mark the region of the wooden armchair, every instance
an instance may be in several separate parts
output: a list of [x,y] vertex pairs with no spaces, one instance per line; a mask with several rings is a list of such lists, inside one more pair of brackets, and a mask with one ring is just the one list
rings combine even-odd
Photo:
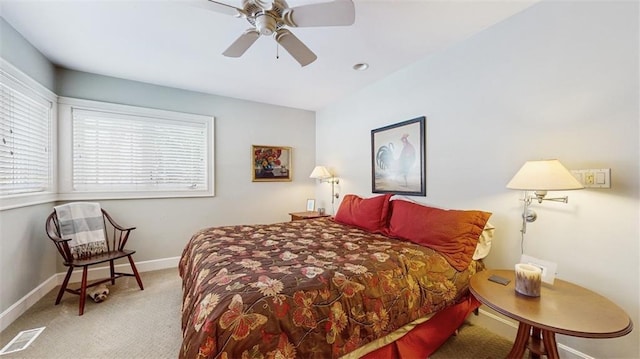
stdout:
[[[52,240],[63,259],[64,263],[68,270],[57,296],[55,304],[59,304],[65,291],[80,296],[79,315],[83,315],[88,288],[110,281],[114,285],[116,279],[122,276],[134,276],[141,290],[145,290],[132,257],[135,251],[124,249],[130,234],[136,227],[124,228],[117,224],[104,209],[99,209],[102,213],[102,225],[105,240],[103,253],[77,255],[70,244],[71,238],[63,238],[60,222],[55,209],[46,219],[46,230],[48,237]],[[110,277],[87,284],[88,267],[109,262]],[[73,269],[81,267],[83,269],[80,287],[76,289],[67,288]],[[125,273],[115,272],[114,261],[124,257],[128,259],[133,273]]]

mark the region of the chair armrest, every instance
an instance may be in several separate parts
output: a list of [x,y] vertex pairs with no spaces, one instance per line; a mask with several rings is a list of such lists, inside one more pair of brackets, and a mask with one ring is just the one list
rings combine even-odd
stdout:
[[136,229],[136,227],[134,227],[126,228],[122,227],[116,223],[112,222],[111,223],[114,227],[115,228],[122,231],[126,231],[129,232]]
[[109,221],[112,226],[117,229],[121,231],[125,231],[129,232],[137,228],[135,227],[126,228],[120,225],[103,209],[102,211],[104,215]]
[[73,262],[73,258],[68,241],[69,242],[72,238],[61,238],[54,235],[48,232],[48,237],[53,241],[58,251],[64,259],[65,263],[69,263]]

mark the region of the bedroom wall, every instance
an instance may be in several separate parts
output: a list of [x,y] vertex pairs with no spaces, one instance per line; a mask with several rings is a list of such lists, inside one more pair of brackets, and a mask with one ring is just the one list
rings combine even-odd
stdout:
[[[339,192],[371,197],[370,130],[423,115],[427,117],[427,196],[410,199],[436,206],[463,209],[480,209],[493,212],[490,222],[497,227],[493,249],[486,262],[491,268],[513,268],[520,256],[521,192],[506,189],[505,185],[525,161],[533,159],[558,158],[570,169],[612,168],[612,188],[557,192],[552,195],[569,195],[569,204],[547,202],[533,205],[539,219],[528,226],[524,253],[558,263],[557,276],[602,294],[621,306],[630,316],[637,327],[640,323],[639,264],[640,215],[639,184],[639,47],[638,2],[543,2],[447,50],[423,60],[317,113],[317,162],[331,166],[340,178]],[[594,357],[640,358],[638,329],[623,338],[595,340],[558,336],[559,343]],[[317,184],[316,196],[326,202],[330,200],[328,184]]]
[[[10,210],[0,211],[0,314],[25,295],[41,284],[56,272],[56,251],[44,232],[44,218],[53,209],[53,204],[43,204]],[[53,90],[55,86],[55,67],[36,49],[32,46],[2,18],[0,18],[0,56],[15,66],[47,88]]]
[[[210,226],[255,223],[269,223],[289,220],[288,212],[304,211],[307,198],[313,197],[314,181],[308,178],[315,165],[315,113],[309,111],[276,106],[159,86],[76,71],[62,69],[58,71],[56,94],[63,96],[215,116],[215,198],[121,200],[101,201],[104,208],[113,212],[117,219],[137,227],[135,237],[136,261],[143,261],[179,256],[186,242],[196,230]],[[287,146],[292,147],[293,182],[251,182],[251,144]]]
[[16,66],[23,72],[27,74],[49,90],[53,91],[55,86],[55,66],[41,53],[34,47],[19,33],[0,16],[0,54],[6,60]]

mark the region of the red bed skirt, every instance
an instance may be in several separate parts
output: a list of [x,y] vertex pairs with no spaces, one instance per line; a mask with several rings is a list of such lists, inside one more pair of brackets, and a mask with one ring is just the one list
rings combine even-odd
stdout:
[[480,302],[470,294],[466,299],[455,305],[447,308],[439,312],[429,320],[420,324],[404,336],[398,340],[367,354],[362,357],[366,359],[393,358],[426,358],[437,350],[462,324],[469,314],[475,310],[480,306]]

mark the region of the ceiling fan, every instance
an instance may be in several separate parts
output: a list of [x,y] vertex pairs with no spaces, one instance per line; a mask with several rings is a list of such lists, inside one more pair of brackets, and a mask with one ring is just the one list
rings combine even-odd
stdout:
[[274,36],[275,40],[302,66],[306,66],[316,60],[317,56],[301,41],[285,27],[310,27],[333,26],[345,26],[352,25],[355,20],[355,12],[352,0],[334,0],[329,2],[305,5],[290,8],[284,0],[242,0],[242,9],[216,1],[210,0],[206,2],[198,2],[198,6],[213,11],[246,19],[253,26],[248,29],[223,52],[224,57],[241,57],[253,43],[261,36]]

